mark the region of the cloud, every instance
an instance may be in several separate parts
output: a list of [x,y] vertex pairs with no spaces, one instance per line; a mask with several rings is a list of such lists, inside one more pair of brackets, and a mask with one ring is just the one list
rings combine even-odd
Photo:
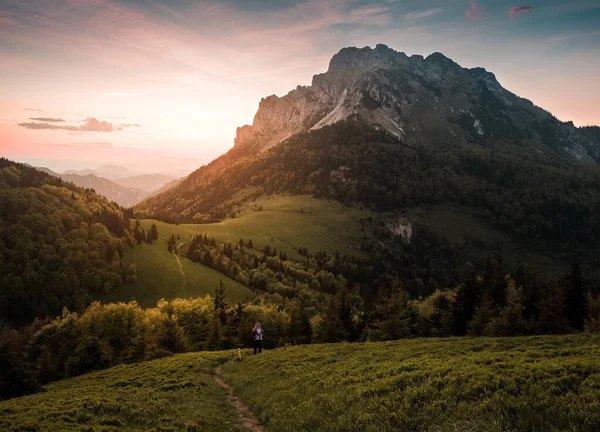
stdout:
[[411,20],[416,20],[432,16],[437,14],[443,11],[443,8],[440,7],[427,10],[416,11],[408,13],[405,15],[406,19]]
[[31,120],[45,122],[65,122],[65,120],[60,118],[50,118],[42,117],[38,117],[36,118],[28,118]]
[[40,109],[30,108],[23,108],[24,111],[40,112],[44,112]]
[[47,129],[54,130],[65,130],[75,132],[108,132],[121,131],[125,127],[141,127],[137,124],[130,124],[114,125],[113,123],[105,121],[100,121],[94,117],[90,117],[84,122],[86,123],[77,126],[73,125],[65,125],[65,126],[48,123],[48,119],[44,122],[33,123],[33,122],[17,124],[20,126],[28,129],[39,130]]
[[466,16],[470,19],[474,20],[478,16],[483,14],[484,12],[482,8],[473,0],[471,1],[470,2],[470,9],[474,12],[468,12],[470,11],[465,12]]
[[528,6],[522,6],[518,7],[514,7],[510,9],[509,14],[511,18],[521,12],[528,11],[532,10],[532,7]]

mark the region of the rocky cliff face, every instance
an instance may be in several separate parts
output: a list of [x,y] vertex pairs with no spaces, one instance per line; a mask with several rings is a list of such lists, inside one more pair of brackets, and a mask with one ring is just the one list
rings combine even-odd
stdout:
[[310,86],[299,86],[283,97],[271,96],[262,99],[252,124],[238,128],[234,146],[256,153],[268,149],[296,133],[322,127],[355,115],[384,130],[408,144],[432,145],[471,142],[482,144],[497,141],[514,142],[546,154],[569,157],[588,162],[600,162],[600,144],[572,124],[561,122],[529,101],[518,97],[501,86],[493,74],[481,68],[465,69],[440,53],[435,53],[425,58],[417,55],[410,56],[393,50],[384,45],[378,45],[374,48],[344,48],[330,60],[328,72],[314,76]]

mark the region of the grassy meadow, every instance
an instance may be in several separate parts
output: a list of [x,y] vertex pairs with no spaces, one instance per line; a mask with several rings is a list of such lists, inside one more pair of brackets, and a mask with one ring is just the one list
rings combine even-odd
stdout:
[[0,402],[0,430],[8,432],[17,431],[180,431],[184,430],[207,431],[232,431],[237,420],[233,407],[228,403],[225,393],[214,381],[213,372],[215,367],[231,358],[231,352],[205,352],[184,354],[137,364],[120,366],[53,383],[47,386],[45,392]]
[[236,218],[227,219],[220,223],[206,224],[171,224],[149,219],[140,220],[141,227],[148,231],[153,223],[157,225],[160,239],[153,245],[143,244],[126,251],[124,261],[127,266],[134,262],[137,267],[138,280],[130,284],[125,284],[107,294],[97,294],[96,299],[107,302],[136,300],[143,307],[153,307],[159,299],[190,298],[212,294],[221,279],[225,283],[227,300],[233,302],[254,297],[254,293],[245,286],[213,269],[191,261],[182,256],[177,257],[168,251],[166,242],[171,235],[175,235],[180,252],[185,252],[186,243],[192,237],[199,234],[215,237],[218,241],[237,243],[241,237],[246,241],[252,239],[254,248],[258,250],[268,246],[296,258],[302,258],[297,250],[300,246],[307,247],[312,254],[321,249],[333,254],[337,251],[347,254],[361,254],[358,250],[361,241],[360,218],[368,216],[368,211],[348,208],[334,201],[320,200],[306,196],[293,196],[275,195],[258,199],[243,207]]
[[516,338],[459,338],[403,340],[391,342],[354,344],[334,344],[290,347],[268,352],[241,363],[228,363],[223,368],[224,377],[270,431],[532,431],[600,431],[600,336],[575,335]]
[[259,198],[243,206],[235,218],[226,219],[220,223],[204,224],[188,224],[172,225],[152,220],[141,220],[142,228],[147,229],[156,222],[160,234],[180,234],[182,242],[197,234],[205,234],[222,242],[238,242],[241,237],[246,241],[251,238],[255,249],[262,249],[267,245],[296,258],[302,258],[297,252],[299,247],[307,247],[312,254],[322,249],[333,255],[337,250],[346,255],[359,254],[358,250],[362,238],[359,220],[370,215],[370,211],[347,207],[335,201],[317,199],[310,196],[272,195]]
[[240,420],[223,390],[215,384],[214,368],[222,363],[222,378],[258,418],[267,431],[598,431],[600,425],[600,335],[579,335],[508,338],[451,338],[402,340],[390,342],[293,346],[264,352],[256,357],[245,351],[242,363],[234,360],[235,352],[229,351],[182,354],[138,364],[121,366],[50,384],[42,393],[0,402],[0,431],[52,431],[73,430],[94,431],[141,430],[162,431],[191,430],[222,431],[235,430]]

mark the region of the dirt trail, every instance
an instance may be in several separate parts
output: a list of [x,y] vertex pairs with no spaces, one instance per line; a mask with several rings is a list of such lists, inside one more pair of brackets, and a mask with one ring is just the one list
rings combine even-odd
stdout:
[[215,380],[217,384],[226,390],[229,402],[235,407],[240,421],[239,428],[247,430],[251,432],[264,432],[264,429],[260,426],[257,418],[244,403],[241,402],[238,398],[234,396],[233,388],[223,381],[221,373],[221,368],[217,367],[215,370]]
[[184,242],[179,244],[173,252],[178,264],[180,273],[181,273],[183,280],[183,288],[182,286],[183,292],[183,297],[187,296],[186,295],[186,292],[185,292],[187,284],[187,278],[184,271],[183,272],[183,267],[179,256],[178,253],[180,247],[186,243]]

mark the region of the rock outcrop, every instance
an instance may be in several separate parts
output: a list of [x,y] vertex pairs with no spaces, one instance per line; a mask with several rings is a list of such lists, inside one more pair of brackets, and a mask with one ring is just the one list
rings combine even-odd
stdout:
[[354,116],[359,117],[376,127],[384,130],[407,144],[433,145],[472,142],[481,144],[492,141],[513,142],[546,154],[567,157],[589,162],[600,162],[600,143],[593,141],[571,123],[563,123],[529,101],[521,98],[503,88],[494,75],[482,68],[465,69],[439,52],[425,58],[417,55],[409,56],[380,44],[373,48],[344,48],[331,59],[327,72],[314,76],[310,86],[299,86],[283,97],[270,96],[261,100],[252,125],[246,125],[237,129],[235,147],[257,153],[268,149],[289,137],[300,132],[319,128]]

